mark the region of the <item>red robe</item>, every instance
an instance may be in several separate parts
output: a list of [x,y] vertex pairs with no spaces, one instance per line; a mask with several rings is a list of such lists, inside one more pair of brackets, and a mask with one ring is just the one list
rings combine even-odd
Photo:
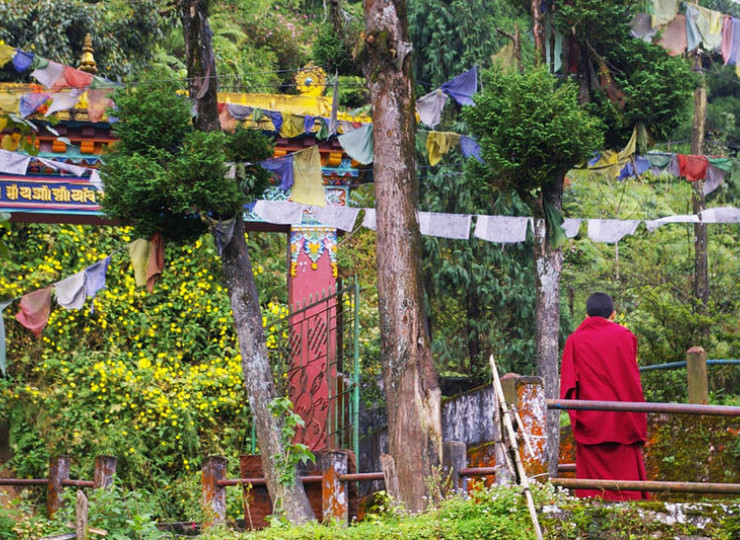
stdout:
[[[561,370],[561,399],[645,402],[636,361],[637,339],[629,330],[602,317],[588,317],[566,341]],[[580,478],[605,479],[645,480],[645,472],[641,449],[647,437],[647,415],[643,413],[601,411],[569,410],[571,425],[577,448],[576,476]],[[576,490],[577,496],[598,496],[614,500],[647,498],[647,493],[631,491],[623,492],[592,490]]]

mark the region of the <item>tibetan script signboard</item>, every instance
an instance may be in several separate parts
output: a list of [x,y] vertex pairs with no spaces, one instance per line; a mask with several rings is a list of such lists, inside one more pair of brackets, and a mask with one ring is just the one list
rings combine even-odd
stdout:
[[102,215],[100,203],[102,196],[102,191],[87,179],[71,177],[26,176],[0,175],[0,212],[10,212],[69,214]]

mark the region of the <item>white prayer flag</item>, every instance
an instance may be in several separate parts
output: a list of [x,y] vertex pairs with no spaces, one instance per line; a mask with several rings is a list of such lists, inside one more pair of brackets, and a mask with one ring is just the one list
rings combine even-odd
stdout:
[[641,220],[600,220],[592,219],[588,221],[588,234],[591,239],[596,242],[613,243],[617,242],[627,235],[633,235]]
[[740,223],[740,209],[727,206],[729,207],[718,207],[707,209],[700,213],[699,216],[702,222],[709,223]]
[[421,235],[432,236],[455,239],[461,239],[468,240],[470,235],[471,215],[424,212],[419,212],[418,215]]
[[51,95],[52,99],[52,102],[44,116],[47,117],[55,112],[71,109],[77,105],[84,90],[82,89],[74,89],[72,90],[59,92]]
[[49,61],[47,67],[40,69],[35,69],[31,74],[32,77],[36,78],[41,84],[47,88],[51,88],[54,84],[64,72],[65,66],[61,64],[51,61]]
[[362,225],[363,226],[372,230],[376,230],[377,226],[376,221],[376,213],[375,209],[364,208],[364,215]]
[[18,175],[25,175],[31,158],[28,156],[0,149],[0,172]]
[[527,234],[529,224],[533,218],[527,217],[495,216],[477,216],[476,225],[474,233],[475,237],[492,242],[503,243],[516,243],[525,241]]
[[579,233],[580,225],[582,221],[581,219],[571,218],[565,218],[562,226],[568,238],[574,238]]
[[351,231],[354,227],[360,208],[354,208],[342,206],[326,206],[324,207],[312,207],[314,215],[319,222],[324,226],[347,231]]
[[65,163],[47,159],[45,158],[37,157],[38,161],[51,168],[55,170],[59,170],[73,174],[79,177],[81,177],[86,173],[93,170],[89,168]]
[[698,222],[698,216],[691,214],[693,215],[677,215],[669,216],[653,220],[646,220],[645,224],[649,232],[653,232],[659,227],[665,224],[670,223],[694,223]]
[[267,223],[292,225],[301,223],[304,210],[304,205],[287,201],[276,201],[258,200],[255,205],[253,212]]
[[86,272],[83,270],[54,284],[57,302],[66,309],[81,309],[86,299]]

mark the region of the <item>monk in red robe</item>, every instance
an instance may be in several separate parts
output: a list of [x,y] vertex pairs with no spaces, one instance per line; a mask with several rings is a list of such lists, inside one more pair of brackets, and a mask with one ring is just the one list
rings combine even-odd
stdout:
[[[604,293],[593,293],[587,301],[587,317],[574,333],[567,338],[563,355],[561,375],[561,399],[645,402],[636,360],[637,340],[633,333],[613,321],[616,315],[611,297]],[[576,478],[588,479],[646,480],[646,475],[641,449],[647,437],[647,413],[574,410],[568,410],[576,445]],[[610,500],[648,499],[647,492],[582,489],[574,491],[578,497],[599,497]]]

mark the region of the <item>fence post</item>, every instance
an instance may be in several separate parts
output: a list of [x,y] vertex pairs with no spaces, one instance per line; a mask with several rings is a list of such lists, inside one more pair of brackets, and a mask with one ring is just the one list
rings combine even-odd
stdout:
[[346,525],[349,521],[349,501],[347,484],[340,480],[340,475],[348,474],[348,454],[343,451],[326,451],[318,454],[317,459],[322,475],[322,522],[329,523],[337,521]]
[[707,361],[707,355],[704,349],[697,346],[689,349],[686,354],[687,362],[688,392],[688,402],[692,404],[707,404],[709,400],[708,397],[708,384],[706,363]]
[[94,471],[94,489],[107,488],[112,485],[117,465],[117,458],[113,456],[98,456],[95,458]]
[[443,442],[443,473],[448,476],[443,479],[445,484],[450,486],[450,490],[454,493],[458,493],[461,489],[465,491],[461,485],[461,479],[459,471],[467,466],[467,449],[465,443],[456,441]]
[[70,458],[67,456],[58,456],[60,457],[50,458],[49,467],[49,480],[47,492],[47,508],[50,519],[62,505],[63,485],[63,481],[69,479]]
[[208,456],[203,460],[202,467],[202,487],[203,507],[204,511],[211,519],[210,524],[224,522],[226,515],[226,491],[224,487],[218,485],[217,481],[225,479],[227,462],[226,458],[222,456]]
[[524,467],[529,476],[539,475],[548,472],[547,441],[546,431],[547,411],[544,389],[544,379],[540,377],[528,376],[511,377],[507,376],[502,377],[501,382],[507,402],[512,404],[518,431],[520,435],[519,446]]
[[78,490],[76,494],[76,540],[87,540],[88,516],[88,500],[83,490]]

